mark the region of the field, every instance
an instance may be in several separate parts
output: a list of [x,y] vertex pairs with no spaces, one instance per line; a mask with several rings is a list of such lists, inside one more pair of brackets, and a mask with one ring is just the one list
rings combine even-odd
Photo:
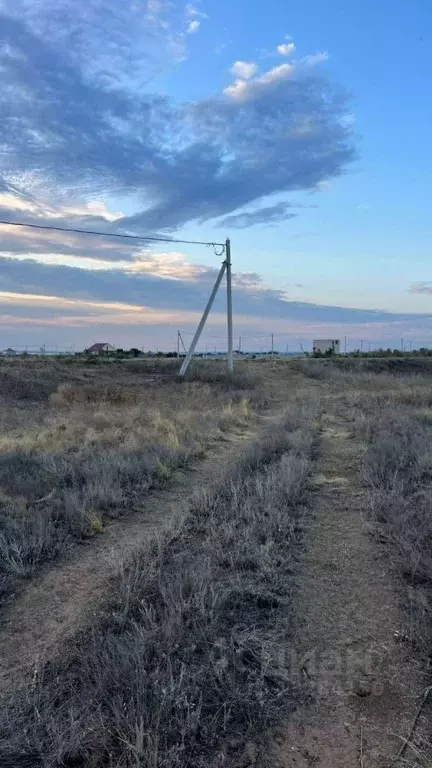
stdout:
[[342,767],[431,766],[430,661],[432,654],[432,392],[428,360],[292,360],[242,361],[231,379],[220,362],[197,361],[187,382],[177,380],[175,362],[132,360],[97,365],[75,360],[0,360],[1,412],[0,471],[0,764],[5,766],[217,768],[338,766]]

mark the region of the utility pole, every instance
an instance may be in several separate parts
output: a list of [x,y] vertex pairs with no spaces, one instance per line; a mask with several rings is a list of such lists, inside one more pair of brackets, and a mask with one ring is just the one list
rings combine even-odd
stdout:
[[271,337],[271,351],[273,357],[274,351],[274,335],[272,332]]
[[181,344],[185,353],[186,355],[187,353],[186,346],[185,346],[181,332],[179,330],[179,336]]
[[344,354],[348,353],[347,352],[347,337],[345,334],[344,341]]
[[361,352],[363,352],[363,339],[361,339]]
[[404,349],[404,340],[402,336],[401,341],[401,350],[403,353]]
[[180,330],[178,330],[177,333],[177,358],[181,357],[180,356]]
[[370,353],[371,350],[371,341],[369,341],[368,344],[368,349]]
[[[214,286],[204,311],[203,315],[193,338],[192,342],[181,367],[179,375],[183,377],[185,375],[191,360],[205,324],[223,277],[227,268],[227,261],[225,260],[222,264],[221,268]],[[232,345],[231,347],[231,364],[232,362]],[[232,336],[231,338],[231,346],[232,344]],[[229,365],[229,359],[228,361],[228,367]]]
[[225,260],[227,279],[227,320],[228,342],[228,369],[229,373],[233,373],[233,331],[232,308],[232,283],[231,260],[231,247],[230,240],[228,237],[226,240],[226,262]]
[[[192,358],[219,288],[223,277],[226,271],[227,277],[227,320],[228,342],[228,369],[229,373],[233,373],[233,329],[232,306],[232,284],[231,261],[231,248],[230,239],[227,238],[224,246],[225,258],[222,264],[214,286],[188,351],[180,369],[179,374],[182,378],[186,373]],[[180,340],[183,342],[180,333]]]
[[239,338],[239,342],[238,347],[239,352],[243,351],[242,350],[242,338],[240,334]]

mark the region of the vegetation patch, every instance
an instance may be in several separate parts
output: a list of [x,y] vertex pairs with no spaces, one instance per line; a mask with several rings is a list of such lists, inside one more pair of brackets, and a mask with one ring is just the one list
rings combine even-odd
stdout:
[[382,379],[379,391],[371,394],[366,388],[366,380],[357,380],[359,392],[347,394],[348,406],[353,414],[355,430],[367,445],[361,464],[362,475],[369,492],[369,504],[379,540],[390,545],[398,567],[405,581],[410,620],[410,639],[419,648],[428,664],[432,654],[432,414],[430,408],[430,381],[427,377],[415,376],[409,381],[388,376]]
[[220,766],[229,756],[253,750],[267,728],[281,721],[303,696],[288,665],[293,628],[293,597],[296,562],[307,516],[307,482],[310,471],[317,417],[315,404],[293,409],[281,427],[247,453],[221,482],[197,495],[182,526],[166,530],[125,571],[99,625],[78,638],[71,658],[36,670],[32,688],[3,703],[0,715],[0,759],[3,764],[45,766],[150,766],[167,768]]
[[139,509],[147,492],[172,481],[197,458],[203,456],[212,441],[225,439],[226,432],[247,427],[261,404],[259,394],[240,388],[222,386],[207,373],[208,382],[145,381],[143,373],[126,367],[128,363],[138,365],[141,361],[128,361],[124,364],[113,363],[110,370],[89,371],[85,365],[66,365],[56,361],[15,360],[7,367],[3,360],[0,373],[8,384],[0,395],[3,400],[0,422],[0,601],[14,590],[19,579],[29,577],[41,564],[64,555],[77,541],[102,533],[109,520]]

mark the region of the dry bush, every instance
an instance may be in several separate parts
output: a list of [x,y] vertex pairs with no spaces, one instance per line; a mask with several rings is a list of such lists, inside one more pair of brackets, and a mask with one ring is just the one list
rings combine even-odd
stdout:
[[[204,454],[211,441],[222,438],[228,430],[245,427],[252,417],[257,403],[251,404],[244,390],[227,389],[209,383],[168,381],[162,384],[144,381],[140,375],[124,374],[124,368],[112,364],[109,376],[90,374],[82,366],[69,381],[62,381],[43,403],[28,402],[25,406],[18,398],[7,410],[11,416],[0,436],[0,598],[10,592],[19,577],[28,577],[40,563],[56,558],[72,546],[75,539],[101,533],[107,520],[137,507],[150,488],[167,483],[196,458]],[[64,371],[56,361],[53,371],[53,381],[63,377]],[[15,375],[24,370],[22,365],[14,367]]]
[[34,766],[152,766],[156,768],[203,768],[213,764],[214,755],[239,751],[250,736],[259,738],[266,728],[279,722],[297,702],[301,692],[288,664],[293,621],[292,595],[297,554],[305,522],[306,481],[309,473],[316,415],[312,407],[291,414],[284,427],[256,445],[225,479],[196,497],[182,527],[168,530],[127,568],[99,626],[79,639],[73,656],[38,673],[32,689],[5,703],[0,712],[0,758],[13,766],[32,759]]

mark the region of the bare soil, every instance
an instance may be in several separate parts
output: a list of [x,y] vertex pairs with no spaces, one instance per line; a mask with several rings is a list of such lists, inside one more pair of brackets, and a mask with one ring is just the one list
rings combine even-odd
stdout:
[[400,584],[389,560],[389,550],[373,537],[366,518],[367,502],[357,469],[362,446],[351,434],[349,422],[343,414],[342,400],[337,396],[327,396],[322,421],[322,437],[314,482],[316,516],[302,569],[303,575],[298,599],[297,614],[300,618],[299,647],[292,661],[297,673],[310,687],[312,704],[302,707],[287,726],[275,736],[270,765],[282,768],[307,768],[311,766],[338,768],[383,768],[393,765],[428,766],[425,738],[426,706],[422,710],[412,739],[398,762],[393,761],[410,732],[424,695],[425,685],[420,667],[404,634],[407,618],[402,609]]
[[272,417],[262,417],[260,424],[235,433],[228,433],[224,441],[215,444],[206,457],[192,469],[181,475],[165,489],[153,492],[146,497],[141,506],[108,527],[103,534],[78,547],[67,561],[47,568],[29,582],[2,615],[0,626],[0,695],[29,682],[38,666],[51,659],[80,628],[92,621],[92,615],[99,613],[101,601],[109,590],[111,578],[118,573],[121,564],[131,559],[135,552],[139,552],[152,535],[175,519],[181,520],[188,507],[188,501],[197,490],[208,485],[228,468],[240,450],[257,437]]

